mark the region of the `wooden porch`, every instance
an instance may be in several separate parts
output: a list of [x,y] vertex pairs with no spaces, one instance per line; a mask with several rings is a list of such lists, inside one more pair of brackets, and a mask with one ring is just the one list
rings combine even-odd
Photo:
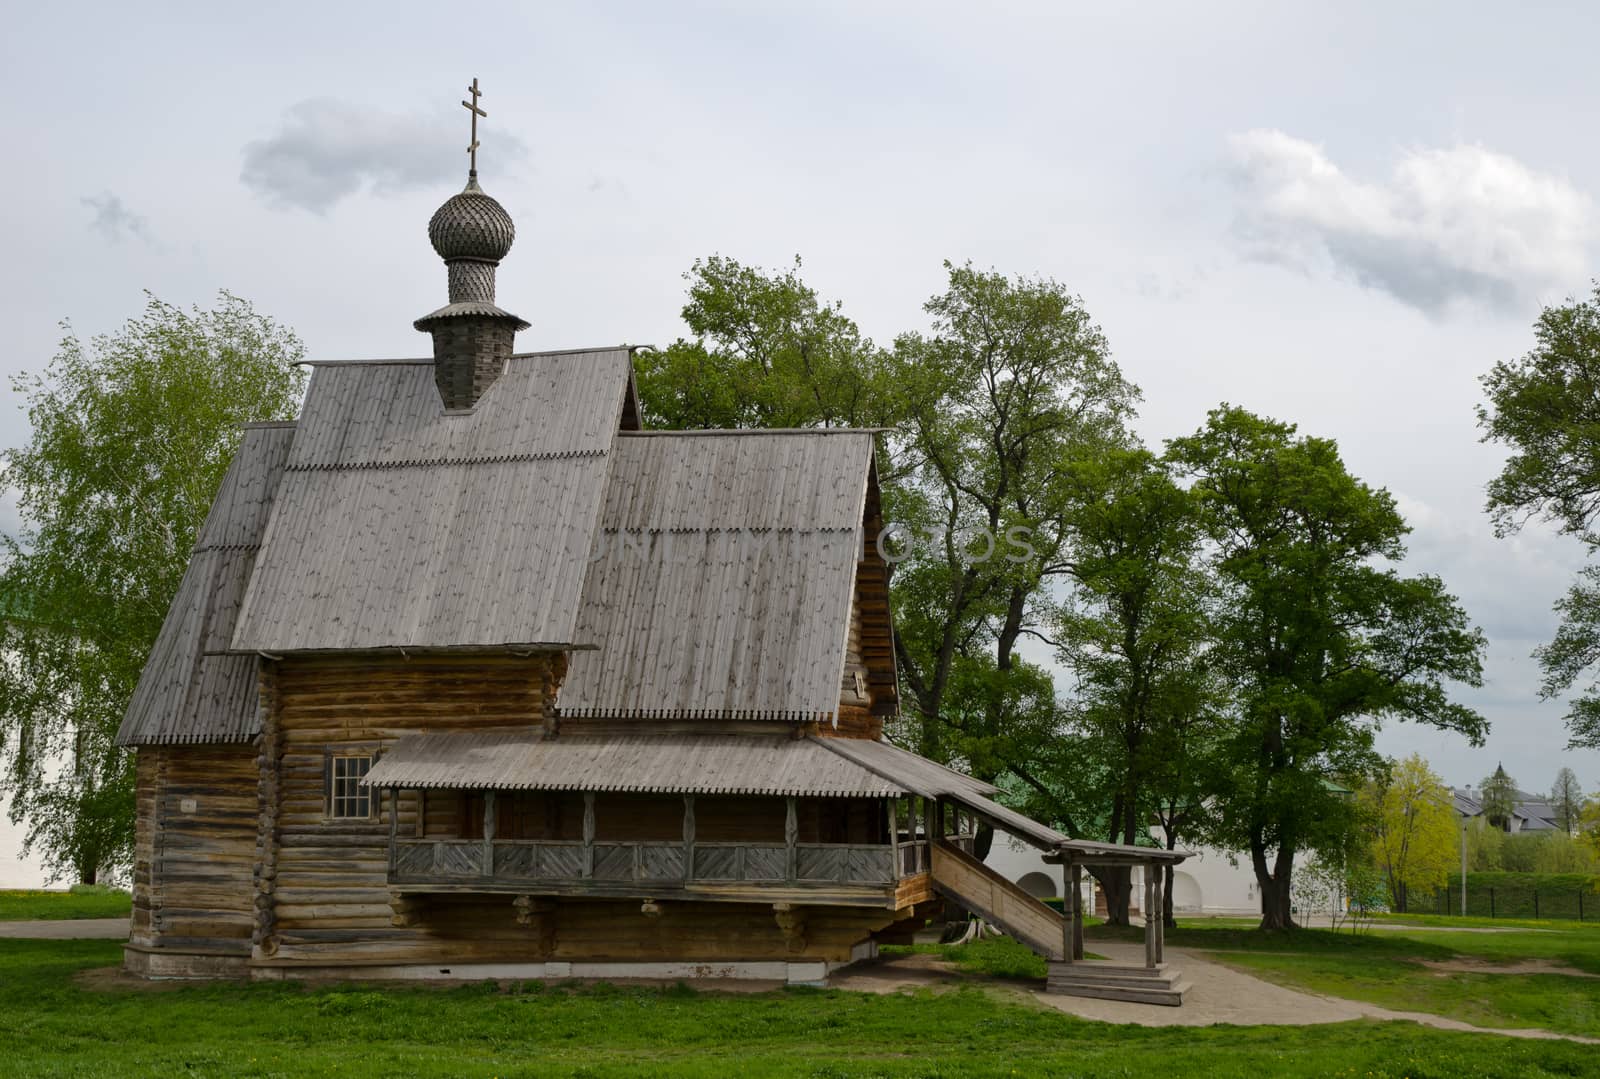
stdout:
[[[597,838],[597,795],[584,793],[581,838],[507,838],[497,835],[497,793],[484,792],[481,836],[402,836],[391,818],[387,872],[389,889],[396,894],[470,893],[609,898],[680,899],[765,903],[782,902],[902,909],[933,898],[928,840],[909,801],[883,800],[878,822],[880,842],[801,842],[797,798],[784,798],[784,835],[769,842],[706,840],[697,835],[695,796],[683,796],[681,840]],[[948,841],[970,846],[971,834],[956,834]]]

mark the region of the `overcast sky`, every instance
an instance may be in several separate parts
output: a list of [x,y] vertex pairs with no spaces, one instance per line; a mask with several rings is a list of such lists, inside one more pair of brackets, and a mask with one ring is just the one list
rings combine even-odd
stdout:
[[[425,241],[427,216],[465,177],[466,115],[457,103],[474,74],[485,88],[480,179],[516,218],[519,239],[499,275],[500,304],[533,322],[522,349],[668,341],[678,335],[684,269],[710,252],[772,267],[802,255],[805,276],[880,341],[924,324],[920,304],[943,285],[943,259],[1056,278],[1081,295],[1145,397],[1139,428],[1151,443],[1196,429],[1207,409],[1226,399],[1337,439],[1354,473],[1395,493],[1414,528],[1408,568],[1441,574],[1492,640],[1485,688],[1460,695],[1494,720],[1488,746],[1402,725],[1384,730],[1382,749],[1423,752],[1449,783],[1477,782],[1501,760],[1526,789],[1546,789],[1563,763],[1600,788],[1600,753],[1566,753],[1560,704],[1538,702],[1531,649],[1554,629],[1550,606],[1582,559],[1576,545],[1537,534],[1497,541],[1480,508],[1502,451],[1479,444],[1473,415],[1483,371],[1528,349],[1539,306],[1587,292],[1597,271],[1600,85],[1591,77],[1600,10],[1579,5],[1189,4],[1120,5],[811,3],[685,3],[12,6],[0,45],[0,108],[11,164],[0,176],[0,308],[8,333],[3,372],[43,369],[68,318],[82,335],[111,330],[140,310],[146,288],[170,302],[207,304],[224,287],[298,330],[315,359],[428,355],[410,321],[444,302],[444,272]],[[0,445],[24,441],[27,422],[7,390]],[[14,504],[0,501],[0,528],[16,528]]]

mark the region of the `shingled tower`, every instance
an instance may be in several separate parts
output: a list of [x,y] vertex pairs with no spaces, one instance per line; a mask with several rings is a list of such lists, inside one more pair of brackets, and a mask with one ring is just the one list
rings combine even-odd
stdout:
[[485,113],[475,104],[480,93],[476,78],[469,89],[474,101],[461,103],[472,112],[471,168],[465,189],[441,205],[429,221],[429,241],[447,266],[449,303],[414,322],[415,328],[433,335],[435,380],[446,409],[472,408],[503,371],[512,352],[515,332],[528,328],[530,323],[495,306],[495,272],[514,242],[514,223],[505,209],[478,186],[476,163],[476,120]]

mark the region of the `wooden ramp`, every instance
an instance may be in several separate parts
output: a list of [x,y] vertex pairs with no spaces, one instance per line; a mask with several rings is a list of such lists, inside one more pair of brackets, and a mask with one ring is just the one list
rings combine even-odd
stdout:
[[1181,980],[1179,973],[1161,962],[1151,966],[1134,966],[1101,961],[1067,960],[1070,920],[956,846],[941,842],[931,847],[931,876],[934,889],[976,913],[1048,960],[1047,992],[1069,995],[1174,1006],[1181,1005],[1190,984]]
[[1064,944],[1070,927],[1066,918],[984,864],[953,845],[941,842],[933,844],[931,866],[934,889],[977,913],[1048,960],[1065,960]]

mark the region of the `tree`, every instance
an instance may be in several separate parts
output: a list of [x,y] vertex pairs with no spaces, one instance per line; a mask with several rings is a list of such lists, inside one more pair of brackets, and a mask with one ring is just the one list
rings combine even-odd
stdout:
[[1480,744],[1488,725],[1481,715],[1449,699],[1445,682],[1479,685],[1485,640],[1435,576],[1404,577],[1383,564],[1403,557],[1406,526],[1388,492],[1370,487],[1348,474],[1333,441],[1297,435],[1294,427],[1223,405],[1195,435],[1171,441],[1168,455],[1191,476],[1213,548],[1220,594],[1214,652],[1236,700],[1237,720],[1230,733],[1220,838],[1249,852],[1261,894],[1264,928],[1290,928],[1293,868],[1298,851],[1341,843],[1353,816],[1336,778],[1371,774],[1379,763],[1372,749],[1374,725],[1386,719],[1407,719],[1462,733]]
[[28,847],[41,850],[52,875],[69,871],[85,883],[128,857],[133,835],[132,779],[128,755],[114,748],[113,737],[189,558],[192,546],[246,421],[291,418],[305,380],[300,340],[242,300],[223,292],[214,310],[187,312],[150,297],[143,315],[85,345],[70,329],[43,376],[19,376],[13,387],[26,400],[33,433],[28,445],[5,452],[5,484],[17,497],[24,527],[20,536],[0,538],[0,609],[26,612],[0,625],[0,793],[9,796],[11,819],[26,822]]
[[[1513,450],[1498,476],[1489,484],[1487,508],[1499,536],[1514,534],[1532,520],[1555,522],[1561,533],[1577,537],[1593,554],[1600,545],[1596,524],[1600,509],[1600,318],[1600,287],[1598,283],[1590,299],[1545,308],[1534,325],[1535,347],[1519,360],[1498,362],[1482,380],[1488,403],[1477,410],[1484,440],[1501,442]],[[1544,673],[1541,695],[1549,700],[1563,695],[1600,665],[1600,567],[1588,566],[1554,607],[1561,618],[1555,639],[1535,652]],[[1571,704],[1567,718],[1571,746],[1600,747],[1600,682],[1592,682]]]
[[1578,839],[1596,858],[1600,858],[1600,797],[1592,796],[1586,802],[1580,814],[1578,824]]
[[1121,441],[1137,393],[1110,360],[1105,340],[1076,299],[1053,281],[1018,279],[948,265],[949,288],[924,306],[934,321],[932,334],[905,333],[896,342],[893,371],[903,405],[891,515],[911,533],[910,556],[894,571],[900,596],[896,650],[918,720],[918,752],[941,758],[946,735],[979,736],[969,723],[947,732],[940,717],[959,659],[987,653],[1000,673],[1017,668],[1016,646],[1024,636],[1043,636],[1054,612],[1042,582],[1067,574],[1067,517],[1071,495],[1063,480],[1066,465]]
[[1568,767],[1562,767],[1558,772],[1550,794],[1551,804],[1556,813],[1556,821],[1561,830],[1570,835],[1576,832],[1579,817],[1584,806],[1584,793],[1575,773]]
[[1420,755],[1413,754],[1398,762],[1392,762],[1386,773],[1367,786],[1362,795],[1368,800],[1374,824],[1372,855],[1384,877],[1392,910],[1404,912],[1412,890],[1428,895],[1443,887],[1458,858],[1457,818],[1449,791]]
[[717,255],[695,262],[685,277],[690,286],[681,314],[695,339],[680,339],[661,351],[642,351],[636,359],[636,374],[644,416],[652,425],[674,429],[767,427],[880,426],[892,423],[892,394],[884,384],[884,353],[843,314],[840,303],[826,303],[799,278],[800,258],[786,272],[772,273]]
[[[1160,822],[1168,850],[1198,832],[1210,806],[1209,757],[1218,704],[1204,654],[1209,636],[1207,581],[1199,557],[1201,539],[1197,503],[1147,450],[1111,449],[1100,455],[1075,462],[1068,473],[1072,496],[1068,516],[1072,555],[1070,595],[1058,618],[1058,657],[1076,676],[1078,696],[1070,710],[1072,728],[1110,786],[1097,792],[1102,816],[1109,816],[1108,838],[1130,844],[1149,841],[1144,828],[1153,815]],[[1100,873],[1111,922],[1125,922],[1130,874],[1125,871]]]
[[1504,832],[1509,832],[1518,800],[1518,791],[1516,783],[1505,771],[1502,764],[1497,764],[1496,772],[1482,781],[1480,802],[1483,815],[1490,825]]

